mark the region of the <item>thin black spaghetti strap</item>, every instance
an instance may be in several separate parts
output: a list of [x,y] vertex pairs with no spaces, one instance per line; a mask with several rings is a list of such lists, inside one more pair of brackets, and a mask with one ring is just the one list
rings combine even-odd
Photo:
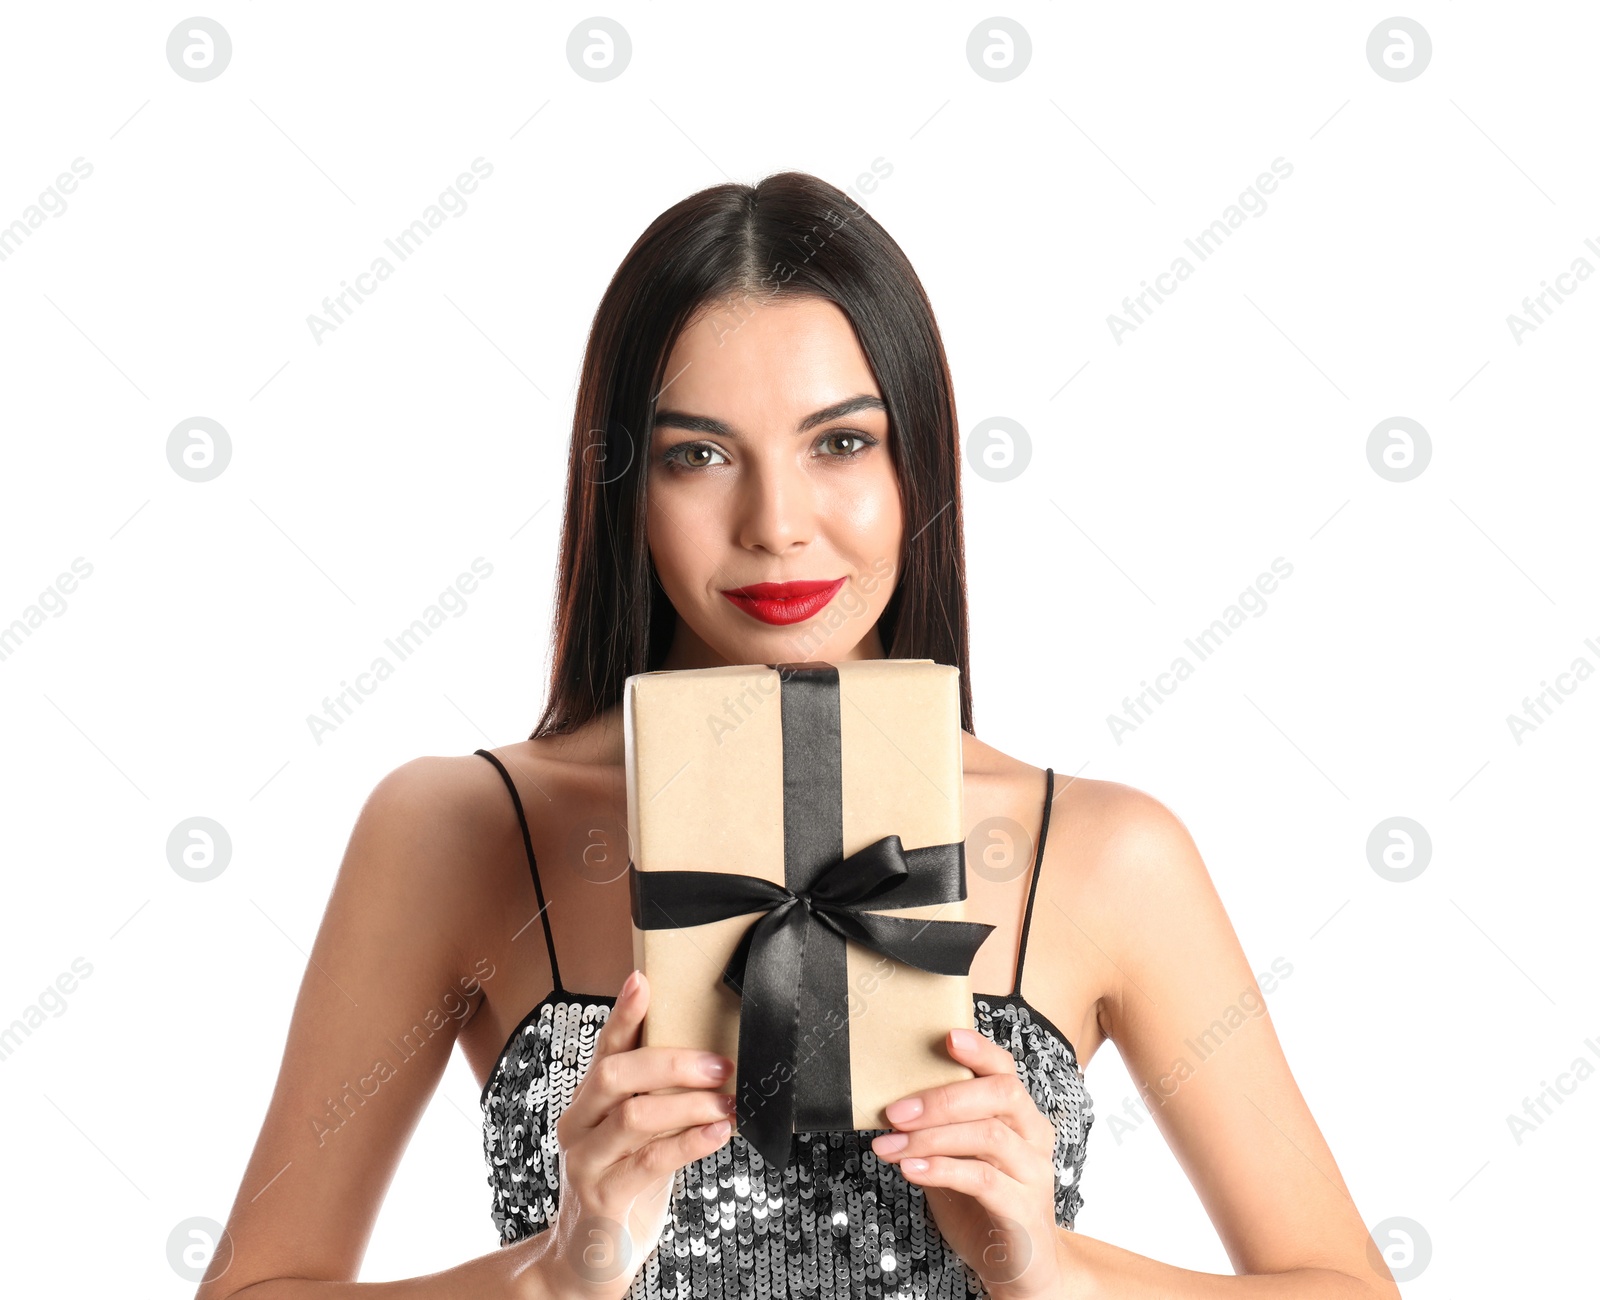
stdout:
[[508,771],[498,758],[488,750],[481,748],[473,752],[489,760],[498,770],[510,792],[520,826],[539,909],[539,914],[545,935],[554,989],[561,992],[563,986],[560,977],[551,927],[548,916],[548,906],[545,899],[531,842],[531,837],[522,802],[516,786]]
[[1022,973],[1035,899],[1053,802],[1053,769],[1046,767],[1046,792],[1040,832],[1021,932],[1012,997],[1021,997]]

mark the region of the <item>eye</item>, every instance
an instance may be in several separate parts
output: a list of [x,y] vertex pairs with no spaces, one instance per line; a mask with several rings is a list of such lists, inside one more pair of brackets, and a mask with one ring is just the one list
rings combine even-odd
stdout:
[[871,447],[878,445],[878,440],[867,434],[858,431],[836,430],[825,434],[819,441],[819,446],[825,446],[832,440],[836,439],[857,441],[862,445],[854,449],[835,454],[830,454],[830,458],[841,459],[850,459],[862,454]]
[[710,467],[714,462],[698,459],[698,453],[708,453],[721,457],[721,451],[711,444],[702,442],[684,442],[676,445],[666,450],[661,457],[663,463],[673,468],[691,470]]

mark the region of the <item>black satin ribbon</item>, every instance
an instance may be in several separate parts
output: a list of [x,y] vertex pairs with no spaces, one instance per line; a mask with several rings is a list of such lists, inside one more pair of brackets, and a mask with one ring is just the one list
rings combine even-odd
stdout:
[[633,921],[640,930],[683,928],[761,912],[726,963],[721,980],[741,998],[736,1111],[741,1135],[771,1163],[784,1166],[794,1132],[853,1128],[846,939],[910,966],[943,975],[966,975],[979,947],[994,926],[970,922],[886,916],[880,912],[960,901],[966,897],[963,842],[905,850],[897,834],[887,835],[847,856],[842,855],[842,800],[837,776],[840,771],[837,670],[826,664],[782,665],[784,754],[785,884],[740,873],[629,870]]

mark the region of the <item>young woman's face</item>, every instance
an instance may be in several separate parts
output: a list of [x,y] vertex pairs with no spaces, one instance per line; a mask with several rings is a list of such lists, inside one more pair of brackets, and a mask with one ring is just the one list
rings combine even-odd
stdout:
[[[889,422],[876,382],[847,317],[832,302],[793,297],[754,304],[750,299],[705,312],[681,333],[669,356],[648,455],[648,543],[660,582],[679,617],[666,669],[741,663],[833,661],[884,656],[875,626],[898,580],[903,524],[902,502],[891,455]],[[793,590],[761,589],[736,599],[726,594],[761,584],[792,584],[822,589],[808,597]]]

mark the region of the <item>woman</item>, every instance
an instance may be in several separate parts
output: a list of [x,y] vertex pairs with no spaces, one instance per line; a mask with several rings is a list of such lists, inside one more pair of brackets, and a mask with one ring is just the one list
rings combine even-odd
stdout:
[[[584,364],[570,454],[551,693],[533,737],[492,751],[410,761],[380,781],[358,818],[300,993],[274,1098],[229,1223],[229,1263],[198,1299],[284,1300],[349,1294],[385,1188],[458,1038],[483,1088],[486,1152],[502,1249],[426,1278],[359,1285],[372,1296],[872,1295],[1397,1297],[1265,1017],[1253,1014],[1197,1065],[1189,1042],[1260,991],[1192,840],[1158,801],[1116,782],[1066,780],[986,746],[972,733],[956,411],[941,340],[920,284],[897,244],[839,190],[799,173],[694,194],[656,219],[625,258],[598,308]],[[895,1104],[887,1132],[799,1135],[781,1171],[729,1133],[725,1058],[637,1044],[651,988],[631,966],[621,695],[626,676],[647,670],[867,657],[926,658],[960,667],[971,918],[995,925],[971,971],[976,998],[973,1025],[952,1026],[945,1047],[975,1077]],[[1222,1277],[1169,1267],[1074,1231],[1092,1109],[1080,1073],[1106,1038],[1115,1042],[1243,1276]]]

